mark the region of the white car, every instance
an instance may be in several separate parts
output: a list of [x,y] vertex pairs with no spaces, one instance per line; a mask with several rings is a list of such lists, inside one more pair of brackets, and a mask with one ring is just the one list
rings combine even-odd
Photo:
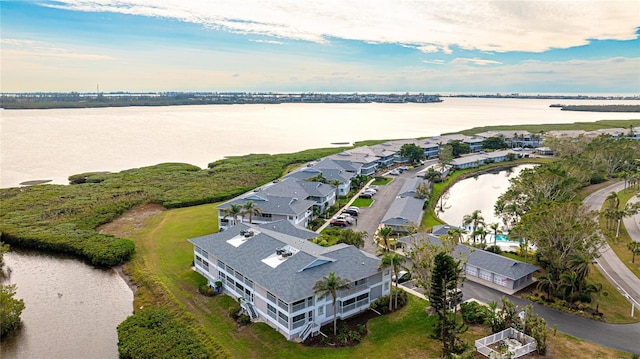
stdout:
[[352,224],[354,220],[353,219],[349,214],[343,213],[334,218],[338,220],[345,220],[348,224]]
[[397,176],[401,174],[400,173],[398,170],[393,170],[389,172],[389,175]]

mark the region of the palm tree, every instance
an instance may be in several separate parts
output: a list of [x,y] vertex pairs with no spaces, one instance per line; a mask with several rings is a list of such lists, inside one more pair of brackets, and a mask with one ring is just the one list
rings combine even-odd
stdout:
[[578,275],[574,270],[570,272],[565,272],[561,274],[560,278],[561,286],[564,287],[564,300],[569,299],[572,303],[576,292],[578,292],[579,286],[580,288],[580,283]]
[[242,214],[249,214],[250,224],[252,224],[252,219],[253,215],[259,215],[262,213],[260,208],[252,201],[247,201],[242,207],[243,211]]
[[225,214],[226,213],[223,219],[230,217],[233,219],[233,225],[237,225],[238,216],[240,216],[243,212],[243,208],[241,205],[237,204],[231,204],[229,208],[224,210]]
[[389,227],[383,227],[378,230],[378,231],[374,238],[374,243],[379,246],[382,246],[382,251],[385,253],[389,252],[391,247],[390,243],[390,239],[394,231],[393,228]]
[[314,285],[313,289],[316,294],[322,296],[329,294],[331,294],[332,298],[333,310],[333,316],[334,336],[337,332],[337,311],[336,306],[337,296],[337,292],[344,289],[349,289],[351,286],[350,280],[336,276],[334,272],[330,272],[328,275],[317,281]]
[[[398,288],[398,275],[400,267],[407,261],[405,257],[394,252],[388,252],[382,257],[379,270],[388,266],[389,266],[391,270],[391,279],[395,275],[396,277],[394,281],[395,283],[395,302],[394,307],[397,308]],[[390,292],[389,309],[391,311],[392,305],[391,294]]]
[[497,244],[497,235],[502,232],[499,228],[500,224],[498,223],[491,223],[489,226],[489,228],[493,231],[494,237],[494,246],[498,245]]
[[538,290],[543,291],[547,293],[547,301],[551,301],[553,291],[554,292],[555,291],[557,282],[556,281],[550,273],[548,273],[538,277],[537,288]]
[[578,277],[578,291],[581,292],[583,288],[583,284],[589,273],[589,266],[593,260],[583,252],[576,252],[569,258],[568,263],[568,268],[576,273]]
[[449,235],[456,239],[457,243],[457,244],[462,243],[462,240],[463,236],[466,232],[464,229],[455,227],[457,228],[454,228],[450,229],[447,231],[447,235]]
[[472,225],[472,229],[473,243],[475,246],[476,237],[476,233],[475,233],[479,225],[484,225],[484,219],[482,215],[480,210],[475,210],[470,214],[472,215],[465,215],[463,218],[463,225],[465,226]]
[[633,241],[627,244],[627,248],[632,252],[632,263],[635,263],[635,257],[636,255],[640,255],[640,242],[635,242]]

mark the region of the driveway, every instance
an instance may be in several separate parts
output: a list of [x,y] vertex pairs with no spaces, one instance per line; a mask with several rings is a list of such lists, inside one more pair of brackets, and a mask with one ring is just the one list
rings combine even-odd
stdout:
[[406,180],[408,178],[414,177],[418,169],[404,171],[400,176],[386,176],[394,179],[385,186],[379,186],[379,190],[373,197],[374,201],[370,207],[365,207],[361,208],[357,221],[351,228],[356,231],[366,231],[369,235],[363,250],[369,253],[375,254],[377,248],[373,241],[373,237],[377,230],[384,216]]

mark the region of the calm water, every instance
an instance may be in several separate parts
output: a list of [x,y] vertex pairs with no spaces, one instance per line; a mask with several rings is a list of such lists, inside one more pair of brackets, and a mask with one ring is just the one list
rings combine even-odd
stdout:
[[[167,162],[184,162],[202,167],[225,156],[253,153],[282,153],[329,146],[335,142],[353,142],[358,140],[412,138],[453,132],[477,126],[509,124],[589,122],[604,119],[619,119],[638,118],[638,114],[599,113],[564,111],[548,107],[559,100],[444,98],[444,102],[427,104],[311,104],[189,106],[39,110],[0,110],[0,187],[11,187],[28,180],[51,180],[55,183],[66,184],[69,175],[92,171],[116,171]],[[610,103],[606,101],[589,101],[589,103]]]
[[450,225],[461,226],[465,215],[469,215],[475,210],[480,210],[487,226],[492,223],[500,223],[502,226],[502,220],[494,215],[494,206],[497,199],[502,193],[506,192],[509,186],[509,179],[513,178],[518,176],[520,172],[526,168],[531,168],[535,165],[520,165],[507,170],[503,170],[498,172],[482,174],[462,180],[453,185],[443,197],[442,202],[443,212],[438,213],[439,217]]
[[12,270],[8,282],[18,284],[16,297],[24,299],[26,307],[22,314],[23,327],[17,332],[3,340],[0,350],[0,358],[93,358],[118,358],[116,326],[132,313],[133,293],[115,271],[96,269],[72,258],[39,254],[32,252],[18,252],[12,251],[4,255],[6,266]]

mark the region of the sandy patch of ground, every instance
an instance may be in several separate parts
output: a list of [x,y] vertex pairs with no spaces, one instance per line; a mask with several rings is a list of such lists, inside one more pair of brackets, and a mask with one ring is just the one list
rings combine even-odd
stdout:
[[103,225],[98,228],[97,231],[102,234],[111,234],[119,237],[126,238],[133,232],[142,228],[147,220],[157,214],[165,210],[165,208],[160,205],[154,204],[144,204],[131,210],[112,222]]
[[[114,235],[123,238],[127,238],[134,232],[141,229],[146,221],[155,215],[165,210],[165,208],[156,204],[144,204],[129,211],[114,221],[101,226],[97,229],[97,233]],[[111,268],[120,275],[134,293],[137,291],[137,287],[128,275],[123,271],[123,265],[119,265]]]

